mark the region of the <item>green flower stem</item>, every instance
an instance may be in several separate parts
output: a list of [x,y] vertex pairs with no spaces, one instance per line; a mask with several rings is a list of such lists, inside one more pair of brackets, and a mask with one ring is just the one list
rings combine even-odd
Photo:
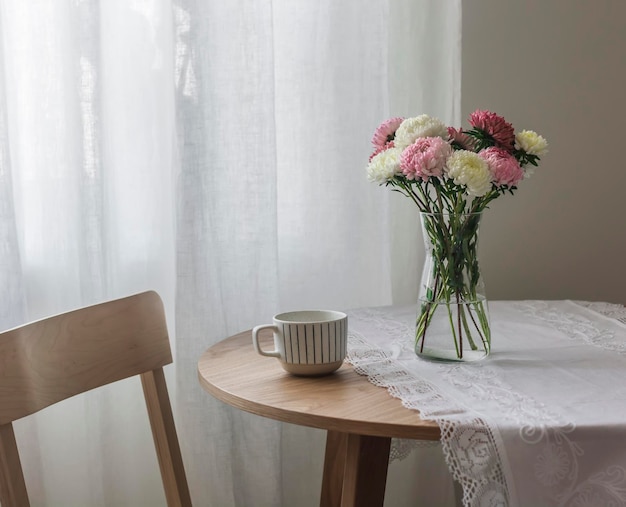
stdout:
[[478,332],[483,342],[481,333],[475,322],[471,313],[471,309],[469,304],[465,305],[461,305],[459,308],[459,313],[462,317],[463,324],[466,334],[469,345],[472,350],[477,350],[477,347],[472,337],[471,331],[469,325],[467,321],[466,312],[466,307],[472,321],[473,321],[474,327]]
[[465,314],[469,312],[469,308],[465,308],[469,305],[460,304],[459,307],[459,317],[463,322],[463,328],[465,331],[465,335],[467,338],[467,342],[472,350],[476,350],[476,345],[472,337],[472,332],[467,321],[467,317]]
[[395,179],[390,181],[391,185],[403,189],[398,191],[404,195],[410,198],[418,207],[420,209],[431,210],[427,203],[428,201],[421,186],[417,187],[422,195],[423,200],[418,196],[410,182],[404,178],[395,177]]
[[490,327],[487,315],[487,312],[482,301],[478,303],[479,309],[478,307],[477,313],[480,324],[480,328],[475,324],[476,329],[482,328],[485,335],[481,335],[481,338],[486,351],[489,352],[491,343]]
[[436,306],[433,309],[431,313],[430,308],[431,304],[430,299],[434,299],[438,287],[439,281],[439,274],[436,274],[434,288],[432,292],[435,293],[430,295],[429,296],[429,301],[426,306],[427,306],[426,315],[427,315],[426,320],[421,327],[419,325],[417,328],[417,336],[421,336],[421,345],[420,351],[423,352],[425,337],[426,330],[434,313]]
[[459,339],[459,347],[457,350],[457,357],[462,358],[463,356],[463,338],[461,324],[461,320],[462,308],[463,308],[460,304],[459,292],[457,290],[456,295],[457,320]]
[[[427,262],[431,263],[429,276],[421,290],[422,303],[416,324],[416,351],[422,355],[426,349],[426,343],[429,335],[428,331],[438,308],[445,306],[449,325],[450,347],[454,346],[450,353],[455,354],[457,359],[463,359],[467,352],[479,350],[480,343],[487,353],[490,347],[489,321],[485,304],[479,295],[478,286],[480,279],[480,273],[477,256],[477,237],[481,213],[463,214],[423,213],[422,218],[423,229],[427,247]],[[440,185],[433,184],[434,194],[430,201],[435,208],[449,205],[465,207],[466,203],[459,199],[454,202],[446,197],[445,188]],[[481,209],[474,201],[472,209]],[[431,348],[441,346],[435,343]]]
[[452,332],[457,357],[461,357],[462,353],[463,352],[459,350],[459,343],[457,340],[457,336],[455,330],[455,326],[453,321],[453,317],[450,305],[448,304],[446,307],[448,314],[450,326],[450,328]]

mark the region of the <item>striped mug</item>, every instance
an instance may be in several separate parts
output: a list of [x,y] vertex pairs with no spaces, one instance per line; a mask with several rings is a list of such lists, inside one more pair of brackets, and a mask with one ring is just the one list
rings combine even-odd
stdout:
[[[252,332],[252,339],[255,350],[263,356],[274,357],[279,359],[283,368],[288,372],[296,375],[311,376],[317,376],[331,373],[339,368],[345,359],[347,347],[347,315],[343,312],[323,310],[307,310],[282,313],[273,317],[273,324],[257,325]],[[273,329],[274,345],[274,350],[268,351],[262,349],[259,343],[259,332],[265,328]]]

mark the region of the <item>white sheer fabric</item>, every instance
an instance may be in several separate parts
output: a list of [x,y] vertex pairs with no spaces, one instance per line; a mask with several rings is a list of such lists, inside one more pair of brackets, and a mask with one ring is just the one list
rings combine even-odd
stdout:
[[[459,124],[460,1],[318,1],[85,0],[45,1],[0,0],[0,282],[2,328],[77,306],[152,288],[164,297],[176,351],[176,367],[168,370],[180,437],[193,499],[197,505],[318,505],[324,432],[279,424],[227,408],[200,390],[195,371],[196,360],[205,348],[228,335],[267,321],[276,312],[303,307],[350,308],[412,301],[419,260],[415,210],[363,178],[372,131],[386,116],[429,113]],[[17,426],[33,505],[164,505],[151,437],[137,421],[146,417],[139,385],[129,384],[102,394],[82,397]],[[392,465],[389,493],[393,505],[415,504],[414,462]]]

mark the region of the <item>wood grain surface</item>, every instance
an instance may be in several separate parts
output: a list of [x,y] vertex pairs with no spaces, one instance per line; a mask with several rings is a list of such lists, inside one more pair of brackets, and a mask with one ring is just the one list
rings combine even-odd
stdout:
[[[125,378],[140,375],[161,473],[167,505],[171,507],[187,507],[192,505],[162,366],[172,363],[172,358],[163,304],[157,292],[149,291],[143,293],[75,310],[34,322],[0,333],[0,502],[3,507],[28,507],[29,500],[12,423],[60,401]],[[72,480],[68,475],[68,487]]]
[[[222,341],[209,348],[200,358],[198,364],[199,381],[203,388],[219,400],[245,411],[284,422],[347,433],[373,436],[436,440],[440,439],[440,430],[435,422],[422,420],[417,411],[406,409],[399,400],[389,395],[386,389],[373,385],[364,377],[355,372],[352,366],[346,363],[334,373],[323,377],[297,377],[283,370],[278,359],[260,356],[253,349],[251,331],[245,331]],[[261,335],[261,345],[265,348],[272,347],[272,334],[269,330]]]

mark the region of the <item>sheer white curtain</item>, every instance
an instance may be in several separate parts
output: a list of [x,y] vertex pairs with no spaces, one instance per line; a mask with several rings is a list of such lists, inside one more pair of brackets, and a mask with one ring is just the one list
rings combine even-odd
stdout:
[[[318,505],[324,437],[321,431],[285,425],[232,410],[209,397],[197,384],[195,365],[202,350],[220,339],[268,320],[277,311],[306,307],[349,308],[412,300],[416,289],[406,280],[417,279],[419,250],[415,209],[365,180],[364,173],[372,131],[386,116],[428,113],[458,124],[460,67],[460,0],[241,1],[175,0],[64,0],[0,0],[0,327],[6,328],[44,315],[150,288],[158,290],[166,303],[177,364],[167,371],[193,500],[197,505],[236,506]],[[78,399],[17,425],[33,505],[160,505],[164,502],[139,386],[130,383]],[[414,504],[418,460],[393,465],[390,475],[392,505]]]

